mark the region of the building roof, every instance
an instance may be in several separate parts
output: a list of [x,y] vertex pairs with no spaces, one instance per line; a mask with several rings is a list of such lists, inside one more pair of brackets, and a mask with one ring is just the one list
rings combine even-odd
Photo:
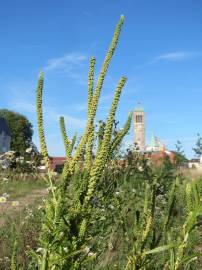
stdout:
[[152,133],[150,145],[150,147],[156,147],[157,146],[156,143],[156,139],[153,133]]
[[194,163],[199,163],[200,161],[200,159],[198,158],[193,158],[189,160],[189,162]]
[[135,112],[144,112],[144,110],[140,103],[139,102],[135,108]]
[[4,132],[7,136],[11,136],[10,130],[8,126],[7,122],[4,118],[0,117],[0,133]]

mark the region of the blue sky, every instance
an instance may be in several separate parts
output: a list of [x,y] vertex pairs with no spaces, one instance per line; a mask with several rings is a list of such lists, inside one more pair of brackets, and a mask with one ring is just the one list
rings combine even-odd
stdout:
[[[202,133],[201,119],[202,115],[202,21],[202,0],[172,0],[168,1],[156,0],[127,0],[123,1],[105,0],[99,1],[87,0],[83,1],[29,0],[8,0],[1,3],[0,14],[0,28],[1,44],[0,57],[1,61],[0,70],[0,108],[7,108],[21,113],[27,116],[34,126],[34,141],[38,146],[38,140],[36,126],[35,99],[35,91],[39,70],[43,69],[45,74],[44,107],[46,133],[50,155],[63,155],[64,153],[58,122],[59,115],[64,115],[68,132],[71,136],[77,130],[80,134],[85,126],[86,112],[88,63],[91,55],[96,56],[96,74],[98,74],[116,24],[121,14],[125,14],[125,22],[116,52],[110,66],[103,90],[97,119],[105,119],[112,99],[113,93],[120,76],[125,75],[128,79],[122,95],[116,117],[122,126],[130,110],[134,109],[139,100],[146,112],[146,135],[148,143],[153,132],[159,136],[169,149],[173,149],[177,140],[181,140],[189,158],[193,155],[192,148],[195,143],[197,132]],[[125,140],[125,144],[131,144],[133,140],[133,126]]]

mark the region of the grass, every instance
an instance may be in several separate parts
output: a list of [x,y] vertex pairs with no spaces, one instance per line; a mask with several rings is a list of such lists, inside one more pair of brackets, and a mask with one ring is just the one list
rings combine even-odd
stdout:
[[46,196],[48,192],[47,189],[47,184],[43,177],[42,178],[39,174],[38,177],[34,177],[31,175],[27,175],[20,174],[17,178],[10,175],[9,177],[1,177],[0,184],[0,197],[6,199],[6,201],[0,203],[0,226],[4,225],[5,221],[8,216],[12,217],[13,219],[18,216],[21,216],[23,209],[28,205],[33,205],[42,198]]
[[[41,229],[43,205],[43,198],[47,193],[47,183],[41,175],[35,176],[26,174],[14,175],[11,174],[5,178],[5,175],[1,177],[0,184],[0,195],[7,193],[9,196],[6,202],[1,204],[0,213],[0,224],[1,228],[0,233],[0,270],[6,270],[10,268],[11,259],[14,241],[17,239],[18,245],[18,260],[23,270],[28,268],[28,253],[31,249],[35,249],[37,245],[37,240]],[[18,206],[11,206],[14,201],[20,202]]]
[[6,215],[4,218],[4,224],[1,228],[0,233],[0,270],[10,270],[10,265],[12,254],[14,241],[17,240],[18,246],[18,250],[17,255],[19,265],[24,269],[28,270],[28,262],[30,263],[29,257],[28,253],[29,253],[31,249],[36,249],[37,245],[38,237],[40,233],[42,222],[42,211],[43,203],[41,199],[38,199],[34,201],[33,205],[28,205],[23,209],[19,211],[17,216],[14,212],[10,215]]
[[194,169],[182,169],[182,173],[185,177],[192,178],[200,178],[198,177],[202,178],[202,170]]
[[[122,270],[127,261],[127,257],[132,253],[134,241],[141,231],[137,232],[137,227],[134,225],[136,213],[141,209],[144,198],[144,183],[147,178],[145,172],[138,173],[135,167],[131,167],[128,174],[128,169],[117,168],[109,171],[103,176],[102,185],[105,186],[110,181],[114,183],[114,196],[110,196],[110,200],[105,202],[101,207],[106,209],[99,218],[99,225],[98,234],[94,239],[95,243],[92,243],[99,252],[95,261],[89,264],[85,269],[106,270]],[[6,270],[10,269],[10,262],[12,255],[14,239],[17,239],[18,245],[18,263],[22,270],[36,270],[37,266],[29,255],[31,249],[38,250],[39,246],[38,242],[44,217],[43,213],[44,205],[42,198],[38,197],[29,204],[19,210],[15,216],[15,211],[4,216],[4,223],[1,227],[0,238],[0,270]],[[43,180],[28,182],[23,181],[12,181],[6,184],[7,188],[5,191],[11,192],[11,198],[22,198],[39,189],[43,189],[47,186]],[[177,234],[184,221],[186,208],[184,198],[184,194],[178,193],[178,200],[173,218],[172,225],[175,229]],[[201,252],[201,245],[202,237],[200,230],[196,230],[191,236],[187,250],[188,254],[194,252]],[[156,202],[157,228],[160,228],[166,209],[165,203],[167,195],[165,193],[165,198],[161,196]],[[151,256],[151,266],[144,268],[148,270],[162,269],[163,262],[169,255],[165,252],[162,254],[154,254],[153,259]],[[197,270],[202,268],[201,258],[191,263],[191,268],[185,268]],[[182,193],[183,182],[193,181],[187,178],[182,181],[180,189]],[[194,180],[200,183],[201,179]]]
[[33,192],[39,189],[43,189],[47,187],[47,184],[45,180],[43,179],[35,180],[31,179],[30,180],[28,176],[26,180],[20,181],[10,180],[6,181],[2,181],[0,185],[0,193],[1,195],[5,193],[9,194],[9,200],[18,199],[27,195],[28,193],[29,195],[31,190]]

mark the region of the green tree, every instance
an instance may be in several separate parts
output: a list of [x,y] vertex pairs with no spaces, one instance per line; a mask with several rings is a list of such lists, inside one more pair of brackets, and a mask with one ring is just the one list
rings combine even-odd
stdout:
[[175,162],[177,166],[183,165],[181,164],[188,161],[187,160],[183,149],[182,142],[178,140],[177,139],[177,143],[175,145],[176,150],[175,151]]
[[202,138],[200,134],[198,132],[197,134],[197,139],[195,147],[193,147],[193,149],[195,153],[195,154],[198,158],[202,156]]
[[20,154],[24,154],[25,150],[30,147],[32,146],[32,141],[33,129],[32,125],[26,117],[20,114],[6,109],[2,109],[1,111],[0,109],[0,117],[1,117],[5,118],[8,124],[11,134],[11,150],[19,152]]

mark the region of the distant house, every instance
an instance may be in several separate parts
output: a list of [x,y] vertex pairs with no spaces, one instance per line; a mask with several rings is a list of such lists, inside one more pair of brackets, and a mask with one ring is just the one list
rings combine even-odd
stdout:
[[202,169],[202,158],[194,158],[190,160],[188,164],[188,167],[191,169],[196,169],[201,171]]
[[1,117],[0,118],[0,154],[6,152],[10,150],[11,133],[10,132],[8,125],[5,119]]
[[171,163],[175,163],[175,156],[174,152],[166,150],[161,150],[163,151],[159,151],[147,152],[145,153],[146,157],[150,159],[152,162],[158,165],[160,165],[165,157],[167,156],[169,159]]
[[49,157],[50,165],[51,169],[56,172],[58,173],[62,173],[62,172],[66,158],[67,157]]

